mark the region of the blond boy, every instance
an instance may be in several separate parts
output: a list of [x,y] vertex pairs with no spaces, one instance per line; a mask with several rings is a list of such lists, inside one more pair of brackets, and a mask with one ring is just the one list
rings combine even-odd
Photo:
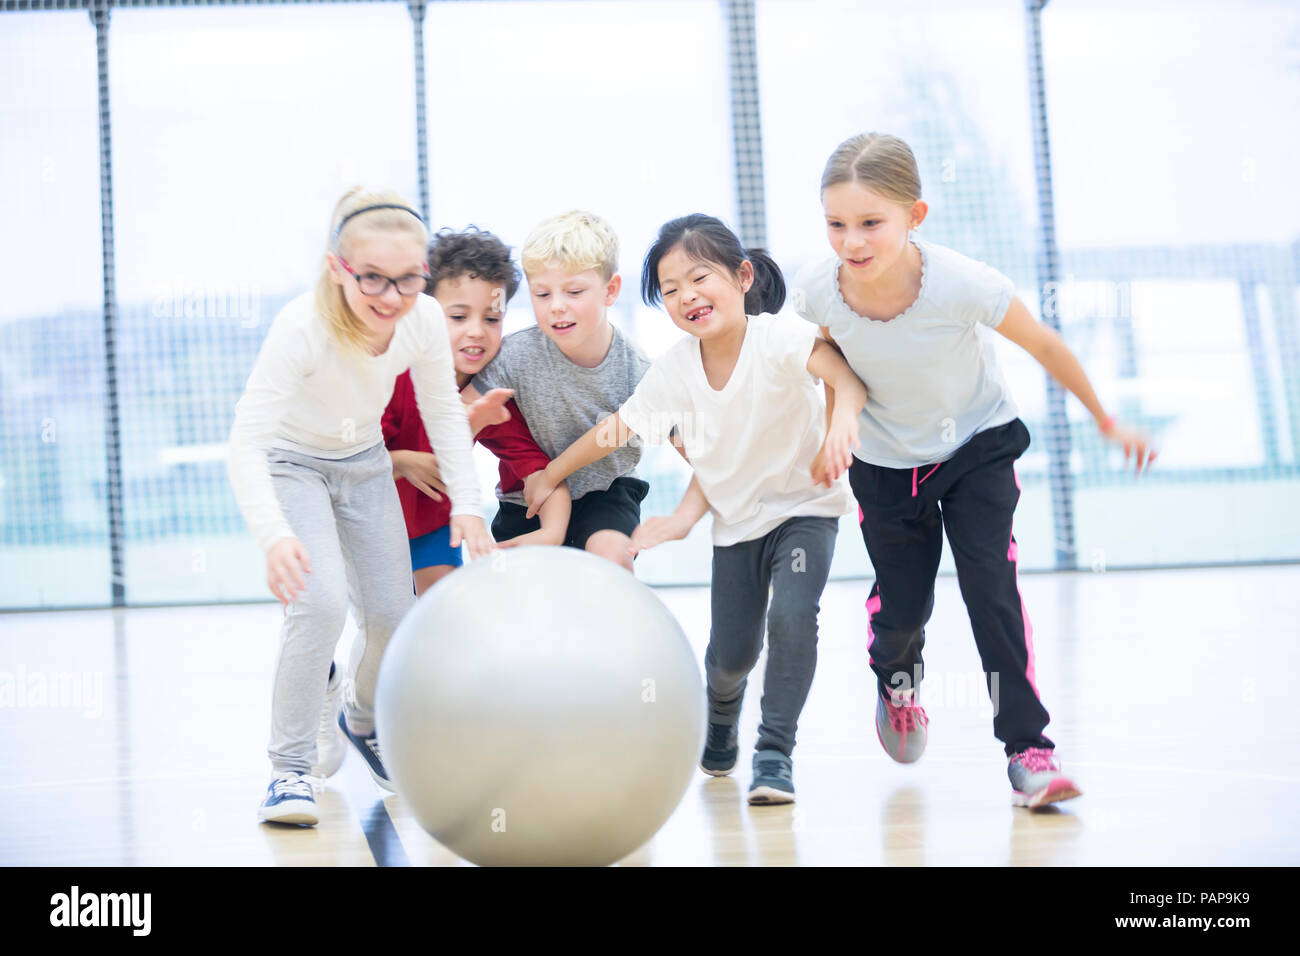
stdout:
[[[470,401],[494,388],[514,389],[514,398],[541,449],[553,459],[627,400],[650,364],[642,351],[609,323],[608,308],[617,300],[622,278],[617,274],[618,240],[608,223],[593,214],[576,211],[542,221],[527,239],[521,254],[537,325],[505,337],[499,355],[474,378],[463,394]],[[631,533],[640,522],[640,504],[650,487],[635,472],[641,448],[625,446],[568,478],[572,509],[565,544],[606,558],[632,570],[628,549]],[[491,529],[498,541],[539,529],[538,518],[528,519],[523,492],[499,493],[500,507]]]

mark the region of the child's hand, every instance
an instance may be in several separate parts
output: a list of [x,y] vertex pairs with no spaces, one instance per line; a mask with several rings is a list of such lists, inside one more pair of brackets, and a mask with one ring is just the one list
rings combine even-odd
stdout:
[[422,492],[436,501],[441,501],[447,490],[440,477],[440,471],[436,454],[409,450],[394,450],[390,452],[395,478],[404,478]]
[[667,541],[684,539],[689,533],[692,525],[686,524],[675,515],[649,518],[635,528],[630,540],[628,554],[633,557],[642,551],[647,550]]
[[1149,468],[1156,458],[1157,453],[1149,438],[1143,433],[1126,428],[1116,423],[1113,417],[1099,427],[1103,435],[1107,440],[1124,448],[1126,465],[1131,456],[1136,458],[1135,474],[1140,474],[1144,467]]
[[525,478],[524,487],[524,494],[528,507],[526,518],[533,518],[560,483],[550,477],[547,468],[537,471]]
[[306,588],[305,575],[310,573],[312,567],[306,550],[296,538],[283,538],[274,543],[267,554],[267,582],[272,594],[286,607]]
[[455,549],[463,543],[468,548],[471,560],[479,559],[497,548],[482,519],[475,515],[462,515],[452,515],[449,523],[450,531],[450,546]]
[[512,389],[492,389],[469,406],[467,412],[472,434],[476,435],[484,428],[494,425],[501,424],[510,419],[510,412],[504,407],[514,394]]
[[832,480],[825,473],[825,446],[824,443],[815,456],[810,468],[810,473],[815,485],[829,487]]
[[810,471],[815,484],[830,487],[831,483],[840,477],[852,464],[852,449],[859,446],[857,417],[840,420],[836,418],[829,427],[823,444],[813,462]]

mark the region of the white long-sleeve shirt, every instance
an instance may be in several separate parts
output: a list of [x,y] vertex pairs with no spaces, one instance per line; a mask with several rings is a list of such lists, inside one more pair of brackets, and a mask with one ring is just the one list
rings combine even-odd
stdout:
[[398,322],[388,348],[380,355],[367,355],[336,343],[314,306],[311,292],[291,300],[274,319],[235,411],[228,452],[228,469],[236,499],[258,545],[266,552],[277,540],[295,536],[275,497],[266,454],[274,447],[332,460],[347,458],[382,442],[381,416],[393,393],[396,377],[409,368],[422,421],[439,461],[441,473],[452,502],[451,514],[480,514],[480,500],[467,417],[456,386],[454,364],[443,314],[435,299],[421,294],[412,310]]

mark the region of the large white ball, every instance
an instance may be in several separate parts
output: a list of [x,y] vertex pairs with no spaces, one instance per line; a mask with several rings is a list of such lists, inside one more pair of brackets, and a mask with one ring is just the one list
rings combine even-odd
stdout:
[[383,659],[376,696],[376,728],[389,776],[426,832],[462,857],[480,865],[603,865],[619,860],[651,838],[676,808],[700,758],[706,725],[706,700],[698,664],[679,624],[651,589],[611,562],[570,548],[533,547],[500,551],[452,573],[423,595],[395,633]]

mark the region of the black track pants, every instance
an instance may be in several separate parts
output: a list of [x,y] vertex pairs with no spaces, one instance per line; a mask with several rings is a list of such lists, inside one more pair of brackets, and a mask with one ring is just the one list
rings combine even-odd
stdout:
[[1031,747],[1054,748],[1043,732],[1050,718],[1038,696],[1035,680],[1032,627],[1018,590],[1017,547],[1012,531],[1013,514],[1020,495],[1013,464],[1029,446],[1029,434],[1020,419],[975,435],[947,461],[914,469],[891,469],[853,460],[849,480],[862,512],[861,531],[877,577],[867,601],[870,663],[878,678],[878,694],[915,686],[921,680],[924,629],[933,609],[934,587],[945,528],[994,707],[994,732],[1009,755]]

